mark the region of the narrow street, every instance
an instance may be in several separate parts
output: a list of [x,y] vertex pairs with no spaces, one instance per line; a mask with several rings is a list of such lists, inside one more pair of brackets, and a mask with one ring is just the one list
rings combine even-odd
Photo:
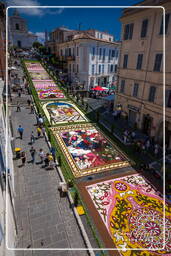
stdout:
[[[27,104],[27,100],[31,96],[22,94],[21,98],[14,94],[12,104],[10,107],[12,126],[14,134],[13,135],[15,139],[15,147],[19,147],[26,152],[26,163],[24,167],[20,167],[21,164],[21,160],[14,160],[15,170],[15,191],[16,195],[14,199],[18,230],[18,235],[16,243],[16,248],[86,248],[84,242],[67,198],[60,198],[58,188],[60,180],[59,176],[56,170],[47,171],[38,164],[36,163],[40,161],[38,154],[39,149],[42,148],[46,154],[50,151],[44,138],[39,138],[32,146],[37,150],[35,164],[28,163],[31,159],[30,151],[31,146],[29,145],[31,132],[33,131],[36,137],[36,119],[34,114],[30,114],[30,110]],[[79,255],[84,256],[89,254],[85,251],[49,251],[48,255],[73,256]],[[17,256],[34,255],[47,255],[46,251],[44,253],[41,251],[32,252],[26,251],[18,251]],[[23,140],[18,139],[17,129],[20,124],[24,129]],[[21,101],[21,112],[16,112],[16,103]]]

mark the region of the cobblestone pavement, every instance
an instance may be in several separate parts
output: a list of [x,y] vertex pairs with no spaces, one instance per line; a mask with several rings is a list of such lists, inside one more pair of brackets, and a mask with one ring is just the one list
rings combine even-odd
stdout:
[[[22,98],[16,97],[18,98],[13,97],[12,106],[10,108],[13,131],[15,140],[14,141],[15,147],[19,147],[26,152],[27,159],[25,167],[20,167],[21,163],[21,160],[14,160],[15,172],[15,207],[18,230],[18,235],[16,243],[16,248],[85,248],[85,245],[71,208],[67,198],[60,198],[59,193],[57,189],[59,185],[60,179],[56,170],[47,171],[41,167],[41,165],[36,163],[40,161],[37,153],[36,158],[35,164],[27,163],[31,158],[29,151],[31,147],[29,144],[31,131],[36,135],[36,125],[35,127],[36,120],[34,114],[30,114],[30,109],[28,109],[26,102],[29,96],[22,94]],[[22,251],[24,250],[15,252],[17,256],[35,255],[36,256],[48,256],[52,255],[61,256],[88,256],[88,251]],[[42,147],[45,153],[49,152],[47,144],[44,138],[39,138],[33,145],[37,152]],[[18,139],[17,128],[20,124],[24,129],[23,140]],[[16,112],[16,108],[15,103],[18,101],[22,101],[21,112]]]

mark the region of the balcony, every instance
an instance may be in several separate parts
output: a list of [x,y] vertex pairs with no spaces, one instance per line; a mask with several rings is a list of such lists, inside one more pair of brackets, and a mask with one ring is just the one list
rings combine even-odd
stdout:
[[66,56],[66,60],[69,61],[75,61],[75,56]]

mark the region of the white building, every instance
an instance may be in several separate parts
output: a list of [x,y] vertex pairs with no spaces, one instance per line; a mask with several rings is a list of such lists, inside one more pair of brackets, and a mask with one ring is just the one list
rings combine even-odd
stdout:
[[67,63],[68,77],[70,81],[74,83],[76,81],[83,85],[85,90],[89,90],[89,89],[98,85],[105,87],[109,87],[114,83],[116,83],[117,77],[117,70],[120,42],[113,42],[113,36],[107,33],[95,30],[79,31],[75,31],[71,30],[72,34],[67,36],[66,40],[63,36],[63,40],[59,42],[53,38],[53,41],[46,42],[46,46],[50,48],[53,53],[55,48],[55,54],[60,57],[61,60],[66,59]]
[[[5,113],[3,103],[2,94],[4,86],[4,82],[0,77],[0,256],[14,256],[16,251],[8,250],[8,248],[15,248],[16,234],[15,214],[14,211],[14,200],[13,202],[14,194],[14,176],[13,157],[10,138],[11,138],[10,130],[8,128],[8,145],[6,148],[6,132]],[[7,179],[5,179],[6,173],[7,175]],[[6,188],[6,184],[8,184],[7,186]]]
[[12,46],[20,48],[25,48],[27,49],[32,47],[33,42],[37,41],[37,36],[34,34],[30,32],[28,32],[26,20],[22,18],[19,14],[17,10],[15,10],[13,16],[10,16],[9,19],[9,40]]

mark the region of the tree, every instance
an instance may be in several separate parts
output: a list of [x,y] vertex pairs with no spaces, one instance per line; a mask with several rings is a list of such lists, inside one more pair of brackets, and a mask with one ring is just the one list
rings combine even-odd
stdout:
[[38,49],[42,46],[43,46],[40,42],[36,41],[33,43],[33,48],[37,48]]

